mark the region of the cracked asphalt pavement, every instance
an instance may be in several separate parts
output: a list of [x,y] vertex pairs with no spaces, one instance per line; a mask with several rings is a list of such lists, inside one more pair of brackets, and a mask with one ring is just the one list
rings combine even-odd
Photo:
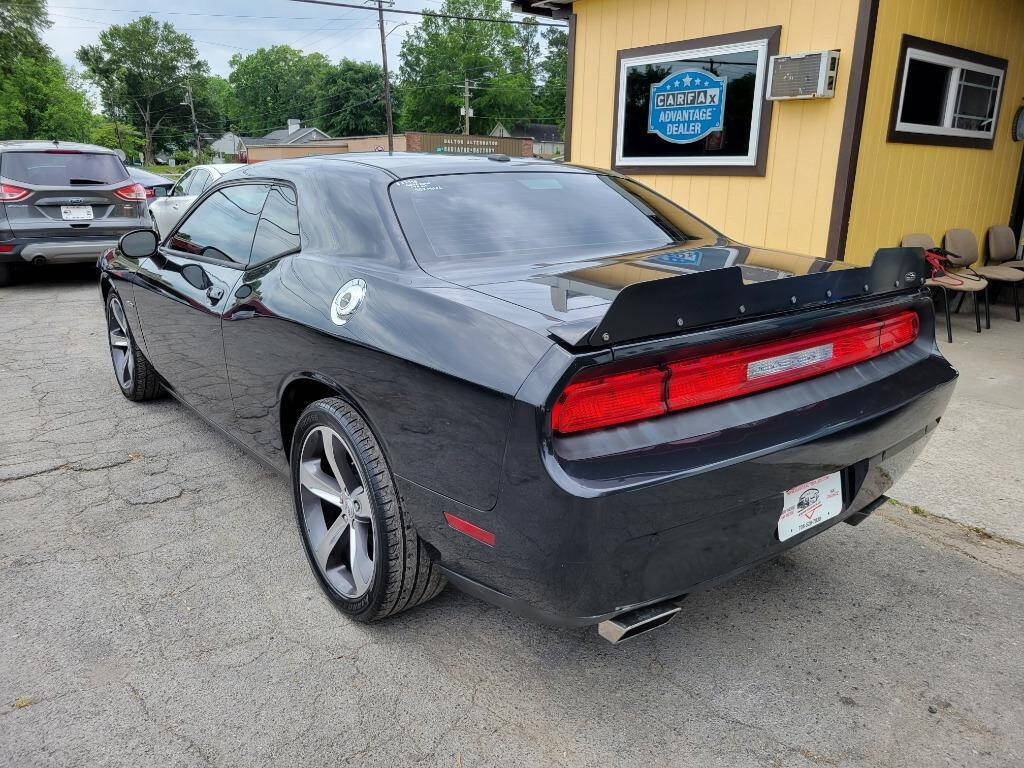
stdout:
[[592,630],[558,630],[532,623],[448,589],[431,603],[379,626],[346,622],[320,593],[299,546],[287,484],[170,399],[140,406],[122,398],[111,375],[98,292],[89,268],[43,272],[0,292],[0,763],[12,766],[255,766],[259,765],[466,766],[1011,766],[1024,764],[1024,546],[940,519],[941,509],[888,505],[857,528],[842,525],[730,583],[687,599],[680,617],[663,629],[615,648]]

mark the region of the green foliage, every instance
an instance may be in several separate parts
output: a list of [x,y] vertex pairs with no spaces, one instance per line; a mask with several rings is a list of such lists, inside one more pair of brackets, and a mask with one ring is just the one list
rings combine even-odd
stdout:
[[222,77],[214,75],[205,78],[195,85],[193,90],[197,120],[202,132],[218,136],[231,129],[232,120],[236,109],[235,100],[232,87],[229,81]]
[[536,113],[542,122],[555,122],[562,126],[564,133],[568,58],[568,34],[563,30],[555,28],[546,28],[543,34],[547,53],[540,66],[540,76],[543,81],[538,90],[535,105]]
[[[515,26],[441,18],[429,14],[405,39],[400,52],[404,127],[411,130],[454,131],[461,125],[460,108],[463,104],[463,83],[466,78],[472,80],[471,105],[477,116],[470,125],[474,133],[486,133],[493,126],[495,117],[526,115],[521,111],[532,99],[530,78],[525,71],[524,56],[517,47]],[[445,0],[438,13],[511,19],[511,14],[503,9],[500,0]]]
[[[381,134],[386,132],[386,115],[383,97],[383,69],[379,64],[342,59],[337,65],[328,68],[321,82],[320,94],[316,102],[315,113],[321,116],[317,122],[320,127],[334,137]],[[396,98],[396,84],[392,82],[393,117],[397,125],[400,99]]]
[[127,163],[137,162],[139,153],[144,150],[145,142],[139,131],[127,124],[110,121],[102,121],[93,127],[89,139],[89,143],[114,149],[124,149]]
[[288,45],[278,45],[267,49],[261,48],[254,53],[244,56],[237,54],[231,58],[232,71],[229,77],[234,97],[234,112],[232,116],[235,132],[241,135],[261,136],[277,128],[284,127],[289,118],[305,118],[304,122],[321,127],[319,121],[311,118],[325,76],[331,68],[328,58],[318,53],[306,55]]
[[145,138],[145,160],[152,163],[155,147],[176,144],[189,134],[190,115],[188,107],[182,104],[189,84],[199,85],[206,81],[208,64],[199,59],[192,38],[177,32],[171,24],[157,21],[149,16],[143,16],[125,25],[114,25],[99,33],[99,44],[80,48],[76,56],[86,69],[86,77],[98,86],[105,114],[139,128]]
[[69,141],[88,141],[95,119],[87,97],[73,71],[67,69],[53,56],[45,55],[38,57],[21,57],[0,73],[0,139],[25,139],[30,138]]
[[42,59],[49,55],[40,38],[40,33],[51,25],[46,12],[45,0],[4,0],[0,5],[0,73],[6,71],[20,59],[26,57]]
[[[550,122],[564,117],[565,77],[567,37],[564,31],[548,28],[543,34],[547,55],[543,55],[538,23],[532,18],[524,25],[506,25],[438,18],[428,15],[418,27],[405,38],[400,54],[403,103],[403,127],[410,130],[453,131],[461,126],[460,109],[464,102],[463,83],[468,78],[471,82],[472,133],[488,133],[499,119],[508,128],[534,121]],[[445,0],[438,12],[446,14],[506,19],[512,18],[498,0]]]

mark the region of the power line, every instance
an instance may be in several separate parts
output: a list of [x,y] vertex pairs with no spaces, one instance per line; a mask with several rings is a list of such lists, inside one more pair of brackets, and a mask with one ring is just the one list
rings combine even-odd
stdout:
[[[524,21],[512,19],[500,19],[463,15],[447,14],[431,11],[415,11],[390,8],[384,12],[423,17],[430,17],[466,21],[507,24],[526,26],[567,28],[567,25],[532,21]],[[363,10],[374,10],[373,8],[330,0],[289,0],[292,2],[296,2],[334,7],[349,8]]]

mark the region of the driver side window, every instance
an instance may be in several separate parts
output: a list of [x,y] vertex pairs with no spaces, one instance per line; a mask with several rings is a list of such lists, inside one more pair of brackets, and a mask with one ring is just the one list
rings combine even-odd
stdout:
[[179,226],[167,243],[168,247],[178,252],[235,263],[244,266],[248,263],[254,236],[261,212],[270,187],[264,184],[245,184],[225,187],[206,198]]
[[188,189],[195,172],[190,170],[183,175],[175,184],[171,192],[171,196],[184,196],[188,194]]

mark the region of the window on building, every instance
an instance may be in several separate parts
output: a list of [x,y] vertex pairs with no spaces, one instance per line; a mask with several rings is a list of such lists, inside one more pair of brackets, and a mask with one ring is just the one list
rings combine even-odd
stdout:
[[725,167],[731,174],[763,174],[771,105],[764,98],[767,59],[778,50],[778,27],[739,33],[721,38],[688,41],[619,52],[614,167],[628,172],[687,173],[716,173]]
[[989,148],[993,145],[1006,66],[1005,60],[979,53],[905,35],[898,70],[895,96],[889,136],[890,141]]

